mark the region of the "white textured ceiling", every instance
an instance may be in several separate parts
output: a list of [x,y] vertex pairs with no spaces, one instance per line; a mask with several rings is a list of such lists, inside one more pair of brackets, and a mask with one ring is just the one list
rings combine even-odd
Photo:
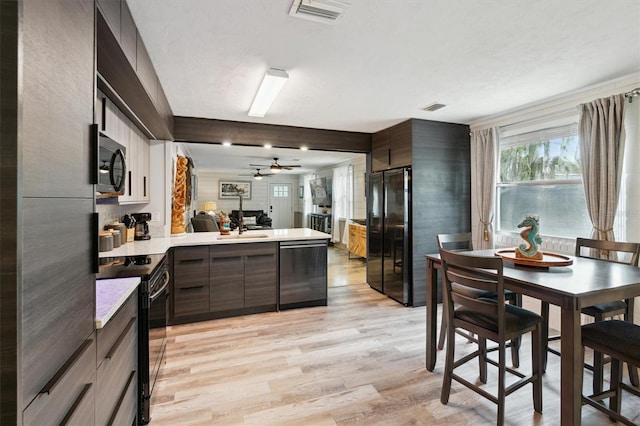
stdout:
[[[441,121],[467,123],[577,89],[640,72],[640,0],[346,0],[350,5],[342,21],[333,26],[288,16],[292,0],[127,0],[173,111],[176,115],[373,133],[410,117]],[[246,115],[265,71],[270,67],[288,70],[290,78],[264,119]],[[448,105],[431,114],[420,109],[434,101]]]

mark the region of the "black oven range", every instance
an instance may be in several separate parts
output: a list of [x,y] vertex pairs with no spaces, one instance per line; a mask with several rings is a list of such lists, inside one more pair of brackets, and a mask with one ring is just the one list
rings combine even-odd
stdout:
[[141,277],[141,282],[138,289],[138,418],[138,424],[148,424],[151,418],[150,407],[153,390],[159,371],[165,360],[166,340],[166,330],[168,314],[169,276],[166,257],[163,253],[139,256],[109,257],[100,259],[100,268],[96,278],[101,279],[136,277]]

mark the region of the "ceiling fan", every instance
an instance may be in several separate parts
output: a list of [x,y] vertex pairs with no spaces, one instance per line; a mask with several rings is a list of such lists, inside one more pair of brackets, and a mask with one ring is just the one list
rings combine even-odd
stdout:
[[261,168],[257,168],[256,171],[256,173],[253,173],[249,175],[241,175],[244,176],[251,176],[256,180],[260,180],[264,178],[262,177],[269,177],[273,175],[274,174],[264,174],[260,173]]
[[278,157],[274,158],[274,162],[270,165],[270,170],[274,173],[278,173],[282,171],[283,170],[290,170],[293,168],[297,168],[302,166],[300,165],[280,165],[278,162]]

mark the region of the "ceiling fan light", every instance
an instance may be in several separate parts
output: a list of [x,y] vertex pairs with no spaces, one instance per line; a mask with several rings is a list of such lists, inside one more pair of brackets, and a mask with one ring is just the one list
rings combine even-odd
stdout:
[[270,168],[271,172],[276,173],[280,173],[281,171],[281,170],[278,166],[274,165],[270,165],[272,166]]
[[257,180],[262,180],[263,178],[263,176],[261,175],[256,174],[255,176],[254,174],[254,179]]
[[106,163],[108,162],[104,161],[102,166],[99,167],[99,171],[101,174],[105,174],[109,173],[109,167]]

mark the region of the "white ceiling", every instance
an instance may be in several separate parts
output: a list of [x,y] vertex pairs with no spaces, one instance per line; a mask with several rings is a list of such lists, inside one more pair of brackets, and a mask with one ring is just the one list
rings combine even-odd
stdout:
[[[177,115],[350,131],[375,132],[408,118],[467,123],[524,106],[557,95],[640,72],[640,2],[636,0],[484,0],[345,0],[350,4],[342,20],[333,26],[290,17],[291,0],[127,0],[173,111]],[[291,77],[264,118],[248,117],[247,111],[267,68],[285,68]],[[448,105],[431,114],[420,109],[434,101]]]

